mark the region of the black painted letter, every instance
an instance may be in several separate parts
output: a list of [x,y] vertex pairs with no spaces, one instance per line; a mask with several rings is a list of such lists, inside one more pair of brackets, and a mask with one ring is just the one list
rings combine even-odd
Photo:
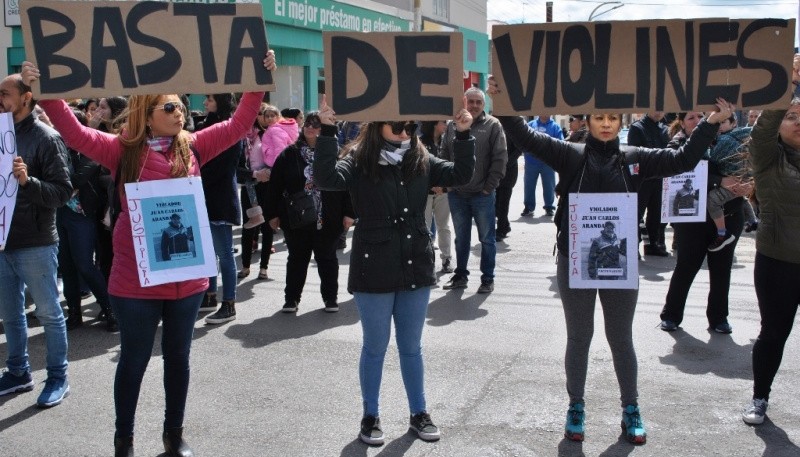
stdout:
[[[392,72],[390,67],[378,50],[367,42],[347,37],[335,36],[331,38],[331,74],[325,76],[331,78],[331,89],[334,95],[333,102],[335,111],[342,115],[364,110],[379,103],[387,95],[392,83]],[[365,73],[367,84],[366,90],[361,95],[351,98],[347,98],[347,69],[348,61],[352,61]],[[368,35],[364,34],[365,39],[368,39]]]
[[[35,45],[35,59],[40,71],[40,85],[42,92],[47,93],[65,92],[83,87],[90,81],[90,69],[78,60],[55,54],[66,45],[75,37],[76,24],[66,16],[52,9],[43,7],[33,7],[28,10],[28,15],[30,22],[32,40]],[[55,23],[65,28],[64,32],[46,36],[43,31],[42,22],[50,22]],[[54,78],[50,74],[50,67],[57,65],[65,66],[70,69],[70,74]]]
[[450,47],[450,36],[395,36],[395,44],[399,110],[400,114],[412,113],[427,114],[445,114],[450,115],[454,112],[453,101],[451,97],[431,96],[422,96],[421,91],[423,83],[444,86],[448,85],[449,75],[448,68],[436,67],[417,67],[417,56],[421,53],[441,53],[441,62],[446,62]]

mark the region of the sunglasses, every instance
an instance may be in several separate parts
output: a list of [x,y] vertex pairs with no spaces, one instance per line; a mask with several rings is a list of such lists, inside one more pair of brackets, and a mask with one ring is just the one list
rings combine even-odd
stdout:
[[303,125],[305,127],[310,127],[315,129],[320,128],[321,128],[321,121],[316,119],[311,119],[313,120],[306,120]]
[[395,135],[400,135],[404,131],[410,137],[414,135],[417,129],[417,123],[413,122],[409,123],[401,121],[402,122],[386,122],[391,128],[392,133]]
[[181,114],[185,112],[185,108],[183,104],[178,102],[167,102],[167,103],[153,107],[153,110],[162,110],[166,113],[170,114],[176,111],[176,110],[180,110]]

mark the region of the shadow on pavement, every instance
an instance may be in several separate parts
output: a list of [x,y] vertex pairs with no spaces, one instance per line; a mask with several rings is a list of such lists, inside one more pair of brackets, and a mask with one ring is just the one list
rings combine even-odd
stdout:
[[558,457],[585,457],[585,453],[583,451],[583,443],[581,442],[569,440],[569,439],[565,437],[559,442],[558,449]]
[[357,437],[343,448],[339,457],[364,457],[368,455],[368,450],[372,448],[381,449],[376,455],[376,457],[387,457],[404,456],[418,438],[410,432],[406,432],[405,434],[389,442],[384,446],[371,446],[364,443]]
[[763,440],[766,447],[762,456],[765,457],[787,457],[800,455],[800,447],[794,444],[783,429],[774,424],[767,416],[764,423],[758,426],[752,427],[756,435]]
[[672,332],[665,332],[675,339],[672,353],[658,358],[662,364],[675,366],[680,371],[689,374],[704,374],[709,373],[724,378],[752,379],[751,353],[753,344],[739,345],[735,343],[731,336],[709,332],[709,338],[707,342],[699,339],[679,328],[679,330]]
[[[279,341],[301,338],[317,334],[323,331],[340,326],[349,326],[359,322],[358,311],[352,298],[344,302],[339,303],[340,309],[339,313],[327,313],[321,308],[297,315],[292,313],[284,313],[279,310],[270,316],[254,320],[252,323],[244,324],[233,323],[225,328],[225,336],[240,341],[242,346],[246,348],[260,348]],[[219,327],[205,328],[206,331]],[[195,329],[196,334],[201,329]],[[301,301],[300,308],[304,305]]]
[[445,326],[453,322],[458,321],[476,320],[484,317],[488,315],[488,311],[480,308],[480,307],[490,294],[480,294],[474,293],[464,298],[464,294],[467,289],[458,289],[450,291],[445,295],[430,302],[427,315],[427,324],[433,326]]
[[[2,432],[12,425],[17,425],[43,411],[45,410],[34,405],[31,406],[8,417],[0,419],[0,432]],[[31,396],[32,401],[35,402],[38,395],[35,388],[33,392],[27,392],[27,394]],[[7,395],[9,396],[0,397],[3,399],[0,405],[1,407],[7,398],[14,398],[17,395]],[[21,395],[23,394],[16,394]]]
[[626,438],[622,432],[621,433],[616,442],[610,446],[597,457],[621,457],[628,456],[637,446],[628,442]]

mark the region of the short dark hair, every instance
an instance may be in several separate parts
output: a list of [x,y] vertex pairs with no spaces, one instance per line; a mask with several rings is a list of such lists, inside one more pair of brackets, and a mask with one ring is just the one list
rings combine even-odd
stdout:
[[585,116],[586,115],[580,114],[576,114],[574,115],[570,115],[569,118],[569,122],[573,122],[575,120],[584,120]]

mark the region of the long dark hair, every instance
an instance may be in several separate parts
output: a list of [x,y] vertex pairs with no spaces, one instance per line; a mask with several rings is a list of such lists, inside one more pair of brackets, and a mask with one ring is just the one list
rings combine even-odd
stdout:
[[105,132],[112,133],[116,133],[119,129],[120,125],[124,123],[125,119],[123,115],[128,105],[128,98],[121,96],[113,96],[111,97],[105,97],[106,103],[109,107],[110,111],[109,119],[108,123],[104,121],[99,124],[98,129]]
[[220,94],[211,94],[210,96],[214,99],[217,108],[215,112],[208,112],[203,122],[201,128],[206,128],[217,123],[231,118],[237,103],[235,95],[231,93],[222,93]]
[[[346,150],[343,156],[351,155],[357,167],[361,168],[366,176],[376,182],[380,181],[379,164],[380,154],[385,142],[381,132],[383,127],[388,122],[376,121],[362,124],[359,134],[351,143],[346,146]],[[402,174],[405,180],[426,174],[429,160],[427,151],[415,133],[411,138],[410,148],[405,154],[401,166]]]

